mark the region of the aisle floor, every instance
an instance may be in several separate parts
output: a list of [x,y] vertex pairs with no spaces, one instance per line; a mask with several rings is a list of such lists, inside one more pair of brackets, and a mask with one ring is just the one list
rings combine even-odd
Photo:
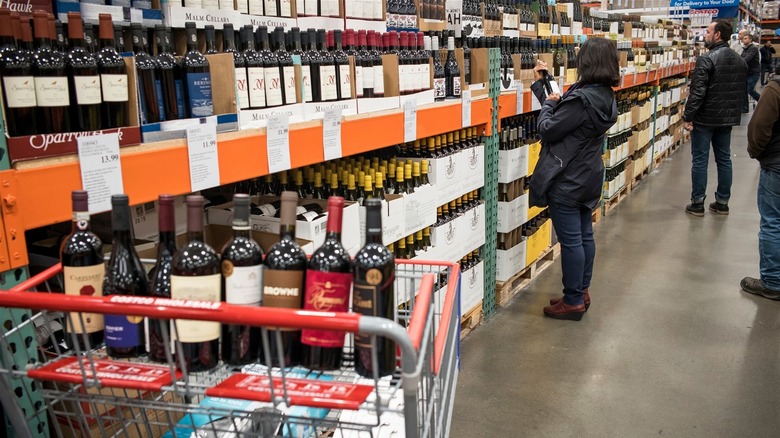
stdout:
[[[733,129],[732,144],[734,179],[729,217],[709,213],[703,219],[683,213],[690,194],[690,145],[676,152],[624,201],[595,227],[597,255],[591,292],[593,304],[581,322],[561,321],[544,318],[542,311],[549,299],[562,294],[560,260],[538,277],[506,307],[476,329],[462,344],[462,367],[458,383],[451,437],[633,437],[656,436],[683,437],[780,437],[780,303],[740,292],[739,282],[745,275],[758,276],[756,186],[760,167],[746,155],[746,116],[742,126]],[[707,204],[714,199],[716,171],[711,158]]]

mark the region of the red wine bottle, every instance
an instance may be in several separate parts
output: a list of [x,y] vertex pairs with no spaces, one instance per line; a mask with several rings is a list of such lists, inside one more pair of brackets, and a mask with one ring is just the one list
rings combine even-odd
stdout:
[[[369,199],[365,201],[366,213],[366,243],[356,255],[354,265],[353,311],[368,316],[376,316],[394,320],[395,301],[394,286],[395,267],[394,256],[382,243],[381,203],[380,199]],[[376,370],[379,378],[393,373],[396,363],[396,348],[392,341],[384,337],[377,337],[375,343],[378,362],[372,362],[372,350],[371,337],[367,335],[355,334],[355,369],[359,375],[371,378]]]
[[213,25],[205,25],[205,31],[206,49],[203,55],[210,55],[219,53],[216,48],[216,34],[215,29]]
[[332,53],[328,51],[326,39],[326,33],[324,29],[317,30],[317,41],[319,52],[319,68],[320,90],[320,94],[322,102],[337,100],[338,98],[336,70]]
[[226,22],[223,26],[223,33],[224,49],[225,53],[231,53],[234,58],[234,68],[236,83],[236,104],[239,109],[249,109],[249,100],[246,61],[243,52],[238,50],[235,43],[235,32],[232,24]]
[[351,78],[349,60],[347,54],[343,49],[342,44],[342,30],[335,30],[333,33],[334,43],[335,47],[333,53],[333,58],[336,69],[336,80],[338,100],[352,99],[351,84]]
[[16,45],[15,40],[21,41],[21,28],[18,13],[14,18],[12,26],[11,12],[7,9],[1,9],[0,14],[0,75],[2,79],[6,125],[9,136],[31,135],[36,133],[36,118],[35,113],[36,103],[35,84],[30,57]]
[[446,62],[444,67],[446,80],[446,99],[460,99],[461,95],[460,70],[455,57],[454,48],[455,50],[454,41],[454,37],[448,37],[448,53]]
[[296,90],[295,71],[292,59],[289,52],[286,50],[284,29],[281,27],[276,27],[274,31],[275,55],[279,64],[280,76],[281,80],[280,82],[282,91],[283,104],[293,104],[297,103]]
[[258,51],[263,61],[266,107],[273,107],[283,105],[284,101],[284,95],[281,72],[276,54],[270,50],[268,35],[268,31],[266,26],[259,26],[257,30],[257,35],[260,42],[259,50]]
[[157,92],[162,102],[162,110],[160,110],[160,120],[173,120],[184,118],[183,89],[183,82],[181,78],[181,67],[172,52],[170,38],[169,29],[162,25],[156,25],[155,29],[157,49],[157,54],[153,61],[157,66]]
[[[158,215],[159,241],[156,265],[149,274],[151,289],[150,295],[157,298],[171,298],[171,276],[173,265],[173,258],[176,251],[176,229],[174,207],[174,196],[168,195],[160,195],[158,199]],[[168,362],[166,350],[170,351],[172,358],[175,352],[171,347],[173,331],[171,329],[171,321],[148,319],[148,344],[147,348],[150,360],[164,363]],[[168,342],[166,343],[163,334],[163,323],[168,334]]]
[[361,95],[367,98],[374,97],[374,64],[368,46],[368,42],[367,35],[365,30],[359,30],[357,35],[359,49],[356,55],[356,63],[361,65],[362,84],[363,88]]
[[[349,308],[349,299],[352,280],[352,266],[349,255],[341,243],[342,220],[344,203],[344,197],[330,197],[328,201],[328,215],[326,239],[322,246],[314,253],[309,262],[307,271],[304,304],[304,310],[330,312],[347,312]],[[302,333],[303,353],[303,366],[313,370],[337,370],[340,366],[345,336],[344,332],[307,329],[303,329]]]
[[186,22],[185,26],[187,42],[187,51],[181,60],[181,66],[183,77],[184,104],[187,117],[195,118],[212,116],[214,114],[210,71],[209,62],[197,49],[197,43],[196,26],[194,22]]
[[[250,306],[259,306],[261,302],[261,288],[263,284],[262,258],[263,254],[261,247],[250,236],[250,197],[245,194],[235,194],[233,200],[234,204],[232,226],[234,234],[232,239],[226,243],[221,252],[222,286],[222,301],[235,305]],[[243,365],[256,360],[260,349],[260,329],[246,325],[226,325],[222,326],[221,356],[223,361],[230,365]]]
[[[86,191],[73,191],[72,196],[73,225],[71,234],[63,240],[60,251],[60,257],[63,268],[64,286],[64,294],[69,295],[101,297],[105,273],[102,250],[102,242],[90,229],[90,218],[88,207],[88,195]],[[81,352],[85,351],[88,347],[97,348],[103,343],[104,329],[104,318],[102,314],[80,313],[70,313],[67,325],[69,348],[74,349],[74,337]]]
[[[293,27],[291,30],[292,46],[293,46],[291,54],[299,56],[301,63],[301,70],[302,98],[304,102],[311,102],[313,97],[312,91],[311,70],[308,52],[304,51],[301,39],[302,37],[299,27]],[[307,33],[302,35],[308,39]]]
[[147,53],[143,44],[143,31],[142,26],[138,23],[131,23],[131,37],[137,74],[138,78],[137,81],[140,92],[139,97],[142,119],[142,123],[146,124],[155,123],[165,120],[165,116],[161,107],[160,83],[157,74],[157,69],[158,65],[152,57]]
[[384,97],[384,74],[382,58],[382,44],[381,35],[371,30],[368,43],[371,45],[370,53],[373,66],[374,80],[374,97]]
[[[221,280],[219,259],[213,249],[204,242],[203,229],[203,207],[206,199],[198,195],[187,196],[187,228],[188,242],[174,255],[171,277],[171,298],[177,299],[220,302],[220,287]],[[216,322],[209,322],[178,319],[173,322],[176,328],[174,335],[181,346],[184,357],[177,360],[179,365],[183,364],[189,372],[207,371],[217,366],[219,350],[220,324]]]
[[431,41],[431,55],[433,62],[433,81],[434,99],[437,101],[445,100],[447,96],[447,83],[445,70],[440,60],[438,37],[434,36]]
[[71,101],[77,104],[71,109],[73,116],[74,129],[78,131],[92,131],[101,129],[101,84],[97,62],[93,54],[89,52],[86,46],[80,13],[74,12],[68,12],[68,31],[71,48],[67,55],[71,94]]
[[[296,212],[298,197],[294,191],[284,191],[281,195],[280,241],[276,243],[269,249],[264,262],[265,267],[263,288],[262,305],[266,307],[296,309],[301,309],[303,302],[307,257],[295,240]],[[264,349],[260,353],[264,358],[263,363],[273,366],[281,366],[283,356],[285,367],[299,365],[302,359],[301,330],[280,328],[268,332],[270,358],[265,358]],[[277,350],[281,349],[281,356]]]
[[38,107],[38,130],[40,134],[66,132],[71,131],[71,125],[68,111],[71,103],[66,59],[63,53],[52,49],[46,13],[42,11],[34,11],[34,29],[37,48],[33,57],[33,70],[36,93],[36,100]]
[[249,107],[254,109],[266,107],[265,76],[265,70],[261,53],[255,50],[255,38],[251,26],[247,25],[242,28],[242,52],[245,59],[247,73],[246,74],[247,78],[248,96]]
[[[149,286],[146,272],[135,249],[133,242],[129,199],[127,195],[121,194],[112,196],[112,224],[113,232],[112,249],[103,284],[103,295],[124,295],[145,297],[149,295]],[[145,331],[144,318],[130,315],[105,315],[105,341],[108,355],[113,358],[131,358],[140,356],[146,353],[145,342]]]
[[99,14],[100,23],[99,27],[100,49],[96,56],[98,64],[101,82],[103,103],[102,108],[103,127],[108,128],[116,128],[128,125],[128,119],[129,105],[128,78],[124,61],[120,54],[115,49],[114,32],[111,14]]

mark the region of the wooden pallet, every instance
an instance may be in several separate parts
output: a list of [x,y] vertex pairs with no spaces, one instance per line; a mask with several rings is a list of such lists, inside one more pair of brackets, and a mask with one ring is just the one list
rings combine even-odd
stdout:
[[611,211],[619,205],[623,200],[627,198],[630,193],[631,188],[631,184],[626,184],[626,186],[616,193],[613,197],[608,200],[605,200],[604,205],[604,216],[608,215]]
[[597,224],[602,218],[602,210],[601,208],[597,208],[593,210],[592,217],[592,224]]
[[660,166],[670,155],[671,151],[671,147],[662,153],[657,157],[654,160],[654,167],[656,168]]
[[641,173],[635,177],[633,179],[630,185],[631,186],[631,190],[633,190],[637,187],[640,182],[644,180],[650,175],[651,171],[649,167],[648,167]]
[[482,303],[480,300],[480,303],[472,309],[467,312],[461,317],[461,321],[460,338],[462,340],[467,336],[481,323],[482,319]]
[[505,282],[498,282],[496,288],[496,305],[503,308],[510,300],[553,263],[560,256],[560,244],[557,243],[550,247],[535,261]]

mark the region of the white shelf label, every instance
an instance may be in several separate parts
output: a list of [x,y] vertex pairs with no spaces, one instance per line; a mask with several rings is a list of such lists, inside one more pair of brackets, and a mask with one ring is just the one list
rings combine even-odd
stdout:
[[[524,86],[521,80],[515,80],[516,84],[516,114],[522,114],[524,111]],[[535,96],[532,95],[531,98],[535,100]]]
[[416,114],[417,111],[416,106],[416,102],[413,100],[409,100],[403,103],[404,117],[404,141],[408,142],[416,140],[416,129],[417,125]]
[[220,185],[219,161],[216,129],[216,125],[211,123],[188,127],[187,130],[187,141],[188,149],[191,191],[194,192],[218,186]]
[[323,120],[323,134],[324,158],[326,161],[343,157],[342,156],[342,141],[341,132],[342,113],[341,108],[330,108],[325,110]]
[[471,114],[472,112],[472,95],[470,90],[462,90],[462,127],[470,127],[472,118]]
[[286,114],[276,114],[268,117],[267,126],[267,151],[269,171],[271,173],[287,170],[291,168],[289,133],[289,116]]
[[81,177],[83,189],[89,193],[89,212],[93,213],[111,210],[111,195],[124,193],[118,132],[93,136],[78,137],[77,142]]

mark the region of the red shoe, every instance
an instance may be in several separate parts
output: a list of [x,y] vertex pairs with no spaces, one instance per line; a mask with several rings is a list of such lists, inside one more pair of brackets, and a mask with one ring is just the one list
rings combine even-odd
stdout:
[[[584,303],[586,308],[586,312],[589,308],[591,303],[591,299],[589,293],[589,289],[585,289],[583,292],[584,299]],[[563,297],[559,297],[561,298],[556,298],[550,299],[550,305],[554,305],[563,300]]]
[[586,311],[586,308],[584,304],[576,305],[572,305],[566,304],[564,300],[560,300],[557,304],[545,307],[543,309],[546,316],[556,319],[567,320],[573,320],[577,321],[581,320]]

